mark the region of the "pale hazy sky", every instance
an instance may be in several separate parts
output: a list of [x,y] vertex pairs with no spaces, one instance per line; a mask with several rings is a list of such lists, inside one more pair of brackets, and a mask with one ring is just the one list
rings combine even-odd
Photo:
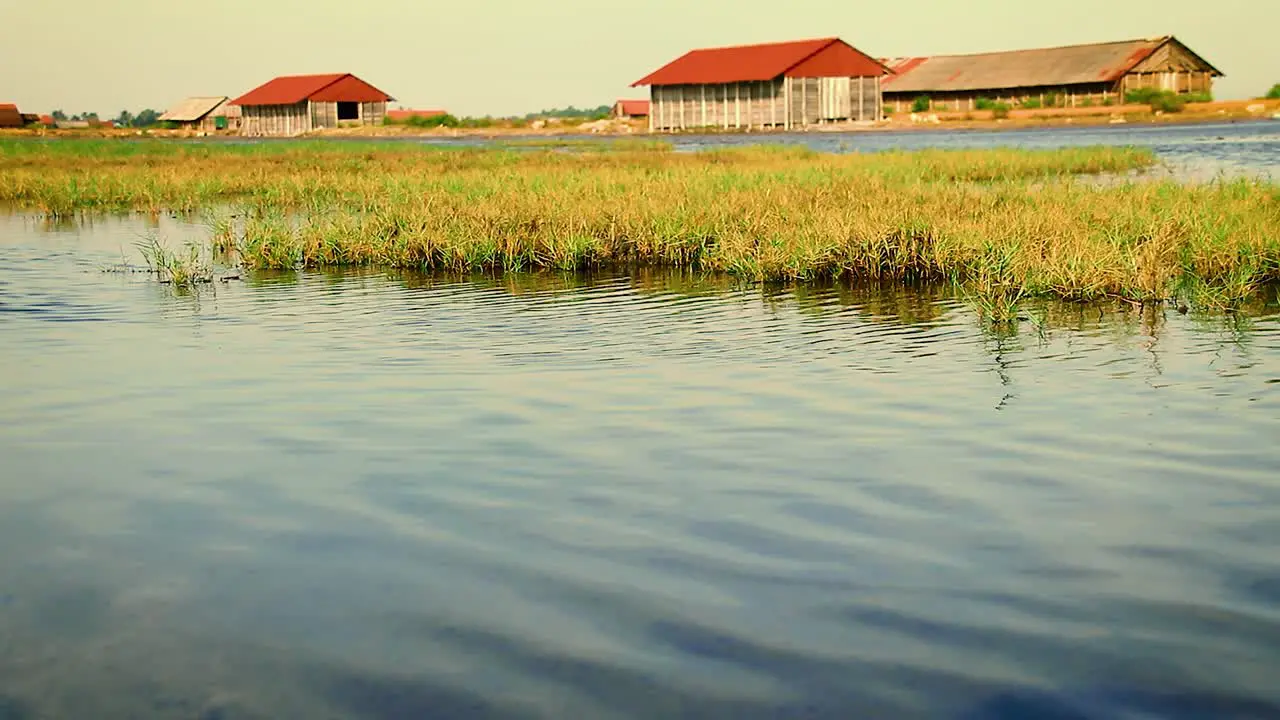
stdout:
[[1155,1],[1085,0],[1046,3],[1023,0],[897,0],[893,2],[834,0],[645,0],[626,2],[594,0],[204,0],[0,0],[0,102],[17,102],[24,111],[97,111],[105,117],[149,107],[161,109],[187,95],[237,95],[277,75],[351,71],[389,93],[406,107],[444,107],[457,114],[521,114],[551,106],[606,104],[621,96],[646,96],[627,85],[691,47],[836,36],[875,56],[958,53],[1102,41],[1174,34],[1228,75],[1215,88],[1222,99],[1258,96],[1280,79],[1280,0]]

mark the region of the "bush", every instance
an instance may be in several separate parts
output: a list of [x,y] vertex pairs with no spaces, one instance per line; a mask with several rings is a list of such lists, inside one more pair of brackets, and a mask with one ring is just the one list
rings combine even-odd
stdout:
[[1148,88],[1143,88],[1125,93],[1126,102],[1132,104],[1148,104],[1154,112],[1175,113],[1182,111],[1190,96],[1181,96],[1171,91]]
[[1089,107],[1093,107],[1095,103],[1091,96],[1087,96],[1081,101],[1080,106],[1088,108]]
[[1124,99],[1127,104],[1151,104],[1154,99],[1166,92],[1155,88],[1141,88],[1136,90],[1132,90],[1125,93]]
[[1176,113],[1180,112],[1184,109],[1186,102],[1181,96],[1171,92],[1166,92],[1152,98],[1150,102],[1150,106],[1154,112],[1171,113]]
[[1274,85],[1268,92],[1265,96],[1265,99],[1280,99],[1280,83]]
[[1065,96],[1057,93],[1049,93],[1044,96],[1043,107],[1060,107],[1065,105]]
[[1012,107],[1009,104],[1001,102],[991,103],[990,110],[992,111],[994,119],[1004,119],[1008,118]]
[[1109,95],[1103,99],[1102,105],[1105,107],[1112,107],[1114,104],[1114,100]]
[[1020,103],[1020,107],[1024,109],[1038,109],[1042,107],[1042,104],[1039,98],[1034,97],[1030,97],[1025,99]]
[[1187,103],[1206,103],[1213,102],[1214,98],[1210,92],[1197,92],[1195,93],[1188,93],[1181,96],[1182,99]]
[[912,112],[917,113],[922,113],[927,112],[930,108],[932,103],[928,96],[920,96],[915,99],[912,106]]

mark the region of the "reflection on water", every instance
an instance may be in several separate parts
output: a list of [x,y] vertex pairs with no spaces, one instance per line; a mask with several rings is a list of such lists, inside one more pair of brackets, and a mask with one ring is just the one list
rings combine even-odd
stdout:
[[[1061,304],[1029,308],[1017,334],[989,335],[959,299],[940,288],[745,287],[723,278],[648,272],[593,278],[543,274],[456,278],[378,272],[265,274],[183,295],[141,276],[102,273],[146,226],[118,218],[42,231],[29,217],[0,218],[0,458],[0,718],[206,718],[637,717],[1280,718],[1280,394],[1280,309],[1272,299],[1239,319]],[[203,231],[161,216],[156,230],[173,242]]]

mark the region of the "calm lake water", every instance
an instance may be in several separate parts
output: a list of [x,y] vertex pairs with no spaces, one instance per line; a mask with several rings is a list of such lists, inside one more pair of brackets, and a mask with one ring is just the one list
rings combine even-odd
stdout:
[[[1280,120],[1267,120],[1178,125],[1117,125],[1043,128],[1001,131],[979,130],[939,130],[784,133],[758,133],[715,135],[662,135],[680,150],[691,151],[746,144],[771,144],[802,145],[824,152],[872,152],[889,150],[950,149],[1017,147],[1037,149],[1098,145],[1150,147],[1167,163],[1166,171],[1179,178],[1203,181],[1221,177],[1256,177],[1280,179]],[[483,145],[490,141],[476,138],[440,139],[401,139],[435,145]],[[585,136],[577,139],[612,140],[595,136]]]
[[[696,275],[458,278],[379,273],[257,275],[190,295],[102,267],[137,258],[131,244],[152,232],[175,244],[205,231],[164,217],[52,224],[21,215],[0,217],[0,476],[0,720],[48,718],[825,717],[1280,718],[1280,314],[1273,294],[1240,319],[1056,305],[1032,309],[1016,334],[992,337],[960,300],[939,289],[757,289]],[[897,148],[1135,144],[1153,147],[1178,177],[1269,176],[1280,170],[1280,122],[1231,125],[1006,132],[677,137],[681,149],[766,140],[844,152]]]
[[171,220],[113,219],[58,226],[22,216],[0,216],[0,549],[0,720],[68,718],[962,718],[1280,718],[1280,309],[1273,300],[1240,319],[1056,305],[1034,310],[1015,336],[990,336],[961,301],[939,290],[759,289],[696,276],[443,278],[373,272],[258,275],[186,295],[138,274],[103,273],[149,231],[175,244],[204,230]]

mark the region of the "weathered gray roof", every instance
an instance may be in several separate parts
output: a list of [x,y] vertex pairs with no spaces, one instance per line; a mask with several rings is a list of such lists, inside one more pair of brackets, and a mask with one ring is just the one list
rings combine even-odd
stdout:
[[229,101],[227,96],[217,96],[215,97],[191,97],[182,101],[159,117],[163,121],[186,122],[192,122],[200,120]]
[[[1167,43],[1178,41],[1170,35],[1159,38],[1048,48],[976,54],[888,59],[886,63],[896,74],[883,79],[884,92],[947,92],[1028,87],[1055,87],[1115,81]],[[1206,63],[1206,67],[1216,74],[1221,74]]]

